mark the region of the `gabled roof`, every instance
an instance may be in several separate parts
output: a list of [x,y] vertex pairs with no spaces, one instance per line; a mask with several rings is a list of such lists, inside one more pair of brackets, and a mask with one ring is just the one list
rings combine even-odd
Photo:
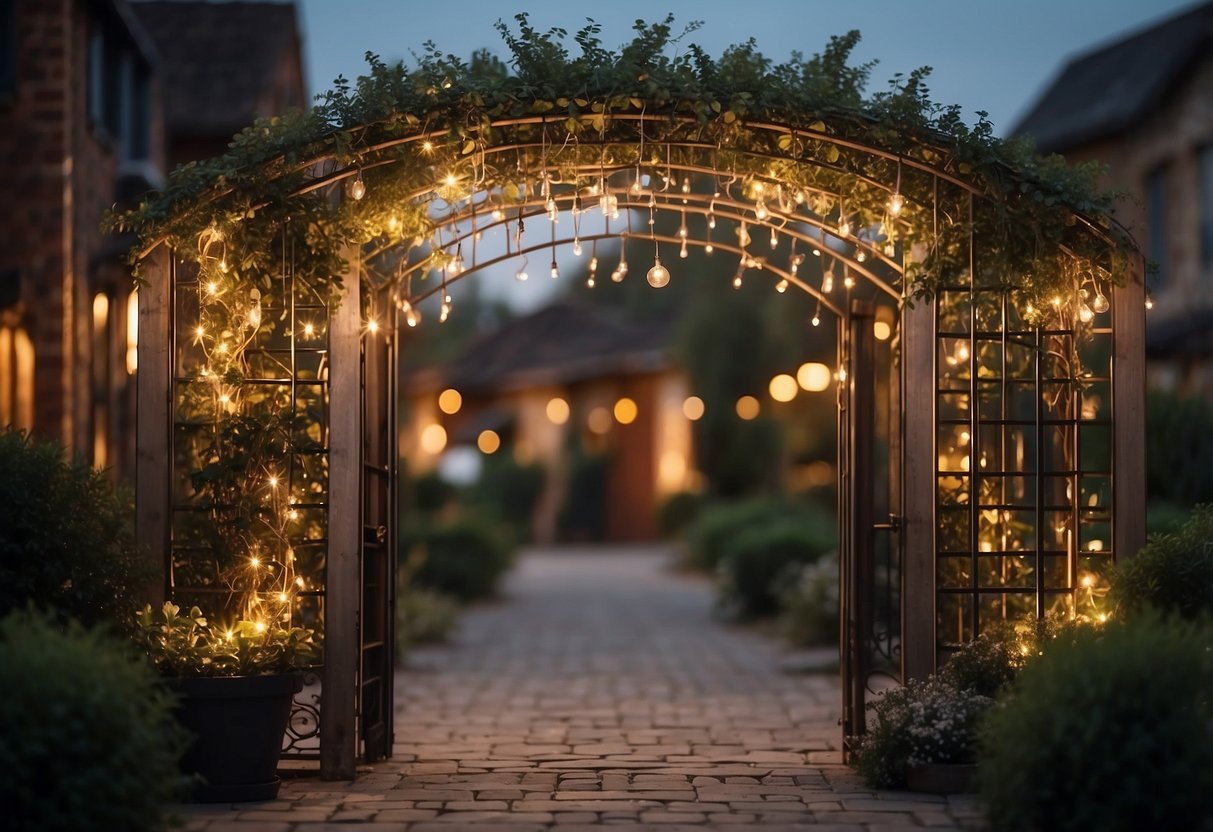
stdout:
[[1149,28],[1071,60],[1012,133],[1034,135],[1041,153],[1062,152],[1115,134],[1139,122],[1163,103],[1169,91],[1185,76],[1194,63],[1213,54],[1213,2],[1206,2]]
[[668,349],[673,335],[669,323],[636,323],[616,316],[609,310],[572,299],[561,299],[531,314],[516,319],[475,341],[449,364],[417,373],[409,386],[419,390],[451,385],[465,394],[516,389],[532,386],[567,384],[610,375],[648,373],[669,367]]
[[169,135],[207,136],[229,136],[252,123],[257,115],[258,100],[276,81],[277,69],[285,51],[298,49],[299,37],[294,2],[208,2],[196,0],[140,0],[130,5],[157,48]]

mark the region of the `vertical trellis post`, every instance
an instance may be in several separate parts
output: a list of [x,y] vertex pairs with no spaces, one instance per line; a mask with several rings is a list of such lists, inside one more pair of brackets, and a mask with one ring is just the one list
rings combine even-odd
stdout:
[[148,600],[155,605],[162,603],[167,593],[171,516],[171,491],[170,476],[173,379],[171,375],[173,272],[172,250],[162,243],[144,261],[144,282],[138,290],[138,311],[136,437],[136,539],[162,578],[147,587]]
[[360,355],[361,320],[360,251],[351,247],[346,254],[348,265],[341,302],[332,316],[329,334],[329,410],[330,418],[328,547],[326,567],[324,657],[320,733],[321,776],[325,779],[354,779],[356,772],[357,728],[356,697],[359,652],[358,627],[360,587],[359,552],[361,537],[360,497],[361,475],[362,411],[360,405],[361,362]]
[[1133,556],[1145,542],[1145,489],[1146,485],[1145,434],[1145,321],[1144,272],[1142,256],[1138,255],[1133,257],[1125,285],[1113,289],[1113,552],[1117,560]]
[[935,309],[938,299],[903,304],[901,326],[901,366],[903,399],[902,428],[902,539],[903,543],[902,608],[902,681],[926,678],[935,668],[935,468],[936,438]]

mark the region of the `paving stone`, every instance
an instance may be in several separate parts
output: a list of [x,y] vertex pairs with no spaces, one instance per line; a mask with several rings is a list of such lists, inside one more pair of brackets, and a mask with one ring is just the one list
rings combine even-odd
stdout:
[[981,806],[972,796],[943,797],[867,789],[854,771],[842,764],[838,720],[841,697],[836,673],[783,673],[781,645],[762,636],[717,621],[711,581],[666,570],[668,549],[530,552],[509,577],[502,601],[470,608],[451,644],[413,649],[397,680],[395,757],[363,768],[355,783],[323,783],[313,775],[291,776],[277,801],[236,807],[174,807],[189,831],[214,832],[520,832],[628,829],[655,832],[730,832],[807,829],[823,832],[887,832],[912,829],[985,830]]

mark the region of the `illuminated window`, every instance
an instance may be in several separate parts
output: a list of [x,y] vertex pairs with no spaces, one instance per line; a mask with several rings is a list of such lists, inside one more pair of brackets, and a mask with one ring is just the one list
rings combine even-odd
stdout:
[[24,430],[32,430],[34,423],[34,346],[25,328],[0,325],[0,426],[10,426]]

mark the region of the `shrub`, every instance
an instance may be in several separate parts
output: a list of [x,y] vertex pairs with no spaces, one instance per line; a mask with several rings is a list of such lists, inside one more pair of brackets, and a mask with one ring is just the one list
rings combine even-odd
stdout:
[[786,578],[789,566],[815,561],[833,546],[832,529],[814,525],[812,516],[788,517],[750,528],[739,534],[726,545],[718,568],[724,607],[743,617],[770,615],[777,612],[781,578]]
[[714,574],[729,542],[746,530],[763,525],[775,519],[786,516],[792,511],[788,504],[780,501],[764,499],[757,499],[740,502],[718,504],[706,506],[701,510],[689,532],[691,566]]
[[1182,397],[1172,392],[1153,390],[1147,393],[1146,432],[1146,493],[1152,501],[1168,501],[1182,506],[1213,500],[1213,409],[1200,397]]
[[1189,618],[1213,613],[1213,505],[1202,505],[1195,508],[1189,518],[1176,533],[1152,536],[1136,556],[1122,560],[1112,572],[1111,596],[1119,615],[1134,615],[1148,607]]
[[89,626],[104,622],[128,630],[136,599],[143,596],[154,572],[138,554],[131,524],[131,502],[116,494],[104,476],[79,459],[67,462],[59,445],[32,439],[17,431],[0,432],[0,616],[32,604],[37,608],[56,611],[61,618],[74,618]]
[[825,555],[813,563],[791,565],[779,597],[781,631],[789,642],[799,646],[837,644],[840,636],[839,585],[839,563],[836,555]]
[[434,590],[418,587],[405,587],[397,594],[396,615],[396,641],[397,655],[402,659],[411,647],[423,644],[441,643],[447,639],[455,627],[459,611],[459,604],[453,597]]
[[511,453],[497,453],[485,457],[480,477],[462,496],[462,504],[483,514],[493,521],[507,526],[515,540],[524,541],[530,538],[537,505],[545,486],[546,473],[541,464],[523,464],[516,461]]
[[1208,693],[1213,687],[1213,671],[1206,652],[1213,636],[1207,626],[1146,615],[1135,621],[1074,632],[1073,638],[1053,640],[1040,658],[1026,665],[1006,702],[992,711],[983,729],[978,779],[994,830],[1085,830],[1206,829],[1213,820],[1213,718]]
[[432,589],[465,601],[488,597],[494,592],[499,580],[511,563],[511,547],[508,534],[494,526],[481,521],[463,518],[440,525],[420,528],[413,531],[406,543],[406,566],[412,577],[412,586]]
[[42,616],[19,612],[0,621],[0,684],[4,691],[0,711],[0,797],[6,829],[73,832],[84,829],[151,830],[163,827],[162,806],[171,799],[179,782],[177,763],[184,745],[184,737],[172,716],[172,699],[159,686],[150,667],[124,645],[95,630],[89,632],[74,622],[65,629]]
[[662,501],[657,510],[656,521],[660,535],[665,538],[673,538],[681,536],[690,528],[697,518],[704,505],[704,496],[696,492],[682,491],[670,495]]
[[871,788],[898,788],[905,786],[908,767],[930,763],[971,763],[976,760],[978,731],[983,717],[993,704],[993,699],[973,692],[959,689],[937,676],[925,681],[912,681],[905,686],[885,692],[870,708],[873,718],[869,720],[868,729],[855,751],[853,765]]

